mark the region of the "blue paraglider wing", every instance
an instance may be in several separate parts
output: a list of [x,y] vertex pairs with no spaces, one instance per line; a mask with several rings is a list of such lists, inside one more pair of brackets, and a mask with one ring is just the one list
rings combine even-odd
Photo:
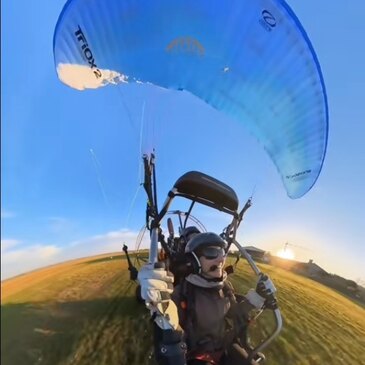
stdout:
[[66,84],[77,89],[96,88],[109,84],[128,82],[148,83],[170,89],[187,90],[217,109],[243,123],[263,146],[276,166],[289,196],[294,199],[303,196],[314,184],[320,174],[326,151],[328,128],[328,109],[324,83],[319,64],[312,46],[298,19],[283,0],[160,0],[149,1],[135,0],[70,0],[66,4],[59,18],[54,35],[54,55],[58,76]]

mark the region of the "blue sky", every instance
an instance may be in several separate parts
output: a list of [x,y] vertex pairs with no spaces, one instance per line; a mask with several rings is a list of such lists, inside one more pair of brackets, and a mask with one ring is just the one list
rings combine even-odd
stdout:
[[[58,80],[53,64],[52,43],[53,31],[64,2],[39,0],[35,3],[15,0],[2,3],[1,166],[1,244],[3,279],[39,267],[73,258],[120,250],[122,241],[134,247],[136,235],[144,222],[145,195],[139,186],[141,153],[156,148],[159,197],[160,204],[177,178],[188,170],[200,170],[226,182],[235,189],[242,203],[254,192],[253,205],[241,226],[239,236],[243,245],[254,245],[275,253],[288,242],[306,249],[292,247],[298,260],[312,259],[326,270],[352,279],[365,278],[362,266],[365,255],[364,213],[365,199],[364,95],[365,83],[362,18],[365,8],[364,1],[355,0],[345,8],[343,3],[292,0],[288,2],[302,23],[315,49],[323,71],[329,101],[330,129],[327,155],[322,172],[314,188],[301,199],[291,200],[287,196],[274,166],[262,148],[242,126],[185,92],[173,92],[144,85],[126,85],[82,92],[68,88]],[[221,215],[202,209],[195,214],[209,229],[220,231],[228,220]]]

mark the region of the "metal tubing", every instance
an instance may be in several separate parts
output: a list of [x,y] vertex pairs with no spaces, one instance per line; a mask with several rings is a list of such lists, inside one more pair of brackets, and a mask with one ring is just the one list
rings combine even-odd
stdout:
[[254,353],[260,352],[261,351],[268,346],[271,342],[280,332],[282,328],[282,318],[281,313],[279,309],[275,309],[274,311],[276,323],[276,327],[274,331],[263,343],[259,345],[254,349]]
[[158,260],[158,228],[153,228],[152,227],[151,232],[150,241],[151,239],[149,254],[149,263],[152,264],[156,263]]
[[[276,327],[273,333],[264,341],[261,344],[254,348],[249,358],[250,361],[256,353],[261,351],[268,346],[271,342],[280,332],[282,328],[282,318],[280,310],[278,308],[274,310],[274,314],[276,323]],[[243,256],[246,258],[250,265],[253,270],[259,278],[262,274],[261,270],[259,269],[249,253],[235,240],[233,242]]]
[[237,240],[233,240],[234,245],[236,246],[242,255],[246,258],[250,265],[253,270],[257,276],[260,276],[262,273],[260,269],[259,269],[249,253],[241,246]]

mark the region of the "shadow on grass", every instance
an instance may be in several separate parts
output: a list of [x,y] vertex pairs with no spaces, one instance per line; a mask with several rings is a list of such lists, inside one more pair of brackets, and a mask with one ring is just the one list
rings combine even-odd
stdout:
[[6,304],[1,307],[1,365],[12,365],[47,364],[51,365],[64,364],[143,364],[146,354],[150,348],[151,338],[149,320],[144,306],[137,303],[134,297],[116,297],[105,299],[98,299],[87,301],[57,302]]

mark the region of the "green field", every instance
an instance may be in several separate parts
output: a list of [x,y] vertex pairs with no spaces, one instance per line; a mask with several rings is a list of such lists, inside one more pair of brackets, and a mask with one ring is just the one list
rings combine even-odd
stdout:
[[[134,295],[136,284],[129,281],[126,259],[119,254],[75,261],[37,271],[2,282],[1,319],[1,365],[61,365],[65,364],[82,365],[140,365],[154,363],[148,359],[152,349],[149,317],[145,308],[136,302]],[[313,281],[280,269],[260,264],[261,269],[272,277],[278,290],[278,297],[284,320],[283,332],[266,350],[267,364],[280,365],[314,365],[318,364],[335,365],[365,364],[365,309],[337,293]],[[243,293],[255,282],[247,266],[242,259],[231,279],[238,291]],[[253,325],[252,337],[257,340],[272,327],[272,313],[268,312]]]

